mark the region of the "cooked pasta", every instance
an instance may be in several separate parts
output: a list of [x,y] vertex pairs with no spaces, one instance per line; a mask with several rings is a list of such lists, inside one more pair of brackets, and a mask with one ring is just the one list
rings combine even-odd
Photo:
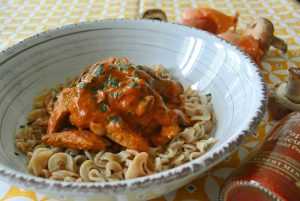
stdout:
[[[33,105],[33,110],[29,114],[27,119],[28,125],[21,128],[16,137],[16,145],[19,150],[28,156],[28,171],[34,175],[51,179],[65,181],[79,182],[83,181],[88,182],[102,182],[129,179],[148,175],[175,167],[199,157],[205,153],[210,147],[216,143],[216,139],[211,136],[216,121],[212,106],[210,95],[201,95],[196,91],[190,88],[185,89],[182,96],[184,110],[193,123],[192,125],[186,127],[167,143],[156,147],[151,147],[147,152],[128,148],[121,148],[112,144],[109,149],[100,151],[90,150],[78,150],[70,148],[56,147],[43,143],[42,138],[47,131],[48,122],[53,106],[58,94],[64,86],[60,84],[58,87],[43,92],[43,94],[35,98]],[[170,75],[161,65],[155,68],[156,75],[167,79],[171,79]],[[93,130],[99,131],[100,135],[104,135],[95,124]],[[71,80],[67,85],[74,84]]]

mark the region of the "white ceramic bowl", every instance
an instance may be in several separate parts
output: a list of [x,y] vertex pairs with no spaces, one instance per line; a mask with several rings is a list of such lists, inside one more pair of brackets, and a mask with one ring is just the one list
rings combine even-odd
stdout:
[[[103,200],[107,201],[120,200],[143,200],[159,196],[184,185],[228,156],[233,150],[239,146],[242,137],[248,134],[250,129],[254,129],[263,114],[265,99],[265,87],[256,65],[252,63],[246,55],[230,44],[208,33],[180,25],[155,21],[106,20],[102,21],[70,25],[40,34],[34,36],[0,53],[0,179],[56,197],[71,197],[75,200]],[[217,127],[214,135],[219,141],[213,148],[204,155],[197,159],[173,169],[146,177],[117,182],[99,183],[72,183],[49,180],[32,176],[26,173],[25,157],[16,156],[14,141],[16,130],[30,110],[33,97],[44,88],[63,82],[66,78],[78,74],[83,67],[94,62],[99,59],[110,56],[126,56],[136,64],[162,64],[175,74],[185,85],[191,85],[203,93],[212,93],[213,103],[217,118]]]

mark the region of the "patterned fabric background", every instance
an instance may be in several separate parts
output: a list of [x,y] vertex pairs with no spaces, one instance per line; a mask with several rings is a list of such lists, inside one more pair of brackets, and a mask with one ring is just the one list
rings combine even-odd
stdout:
[[[289,50],[286,55],[282,55],[276,50],[271,50],[263,62],[263,67],[262,71],[269,88],[271,88],[277,83],[286,79],[286,68],[293,65],[300,67],[300,3],[292,0],[268,0],[270,1],[259,0],[177,0],[88,0],[0,0],[0,50],[34,34],[43,31],[66,24],[75,23],[88,20],[94,20],[106,18],[138,18],[145,9],[156,7],[161,8],[166,11],[170,21],[178,21],[185,7],[208,6],[222,10],[228,14],[234,14],[237,10],[240,14],[240,27],[244,27],[248,23],[256,16],[263,16],[272,20],[276,27],[276,34],[286,40],[289,46]],[[190,184],[176,191],[155,200],[156,201],[216,201],[219,189],[225,179],[249,154],[254,147],[259,146],[270,129],[273,123],[269,121],[267,113],[258,130],[258,132],[252,136],[247,138],[242,146],[229,158]],[[7,184],[0,181],[0,201],[52,201],[34,192],[30,192]]]

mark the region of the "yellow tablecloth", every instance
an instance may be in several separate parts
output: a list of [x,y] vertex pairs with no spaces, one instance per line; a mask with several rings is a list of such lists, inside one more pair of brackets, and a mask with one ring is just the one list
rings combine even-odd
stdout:
[[[240,27],[244,27],[248,23],[255,17],[259,16],[263,16],[272,20],[276,27],[276,34],[286,40],[289,46],[289,50],[286,55],[282,55],[276,50],[271,50],[263,62],[263,67],[262,72],[269,88],[275,84],[286,79],[286,70],[288,65],[295,65],[300,67],[300,3],[292,0],[202,0],[113,0],[17,0],[0,0],[0,50],[36,33],[66,24],[75,23],[82,21],[106,18],[138,18],[145,9],[156,7],[161,8],[166,11],[170,21],[177,21],[180,19],[183,9],[187,7],[208,6],[219,9],[229,14],[234,14],[237,10],[240,14]],[[244,144],[229,158],[190,184],[174,192],[154,200],[157,201],[216,201],[220,187],[230,172],[239,166],[240,162],[250,153],[253,148],[261,143],[272,124],[269,119],[267,114],[259,126],[257,134],[245,140]],[[24,190],[4,183],[0,181],[0,201],[16,200],[37,201],[51,201],[42,195]]]

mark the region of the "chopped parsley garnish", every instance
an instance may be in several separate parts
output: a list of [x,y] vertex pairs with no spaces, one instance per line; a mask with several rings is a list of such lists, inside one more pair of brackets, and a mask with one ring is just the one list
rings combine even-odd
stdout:
[[119,81],[115,78],[110,75],[107,80],[107,85],[109,85],[113,87],[118,87],[119,85]]
[[103,66],[104,68],[103,64],[101,64],[93,71],[93,75],[96,77],[97,77],[103,74],[104,73],[104,69]]
[[108,108],[108,106],[104,103],[101,102],[100,105],[100,111],[103,112],[107,112]]
[[111,86],[116,87],[118,87],[119,83],[119,81],[118,80],[113,78],[112,80],[111,78],[111,83],[110,81]]
[[81,82],[77,84],[77,87],[81,89],[84,89],[85,88],[87,84],[83,82]]
[[113,98],[117,98],[122,94],[119,92],[112,92],[111,95]]
[[118,123],[122,120],[121,119],[120,117],[115,115],[116,116],[111,116],[109,120],[114,123]]

